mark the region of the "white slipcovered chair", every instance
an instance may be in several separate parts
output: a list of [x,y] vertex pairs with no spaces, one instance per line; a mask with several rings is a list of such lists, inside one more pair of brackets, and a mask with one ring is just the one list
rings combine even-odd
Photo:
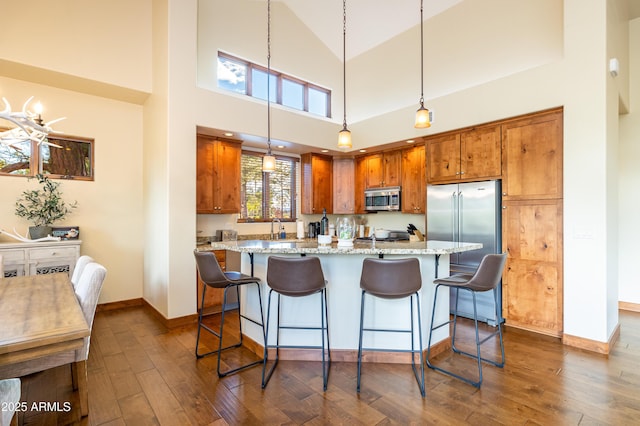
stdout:
[[17,410],[21,395],[21,381],[17,378],[11,378],[9,379],[0,380],[0,403],[2,406],[0,412],[0,426],[17,425],[17,415],[15,414]]
[[[72,378],[73,388],[79,390],[80,408],[83,416],[88,415],[88,391],[84,385],[87,380],[78,380],[78,374],[87,375],[86,364],[88,357],[90,341],[90,336],[86,336],[82,347],[75,350],[59,353],[45,357],[10,365],[10,372],[12,376],[23,376],[67,364],[72,364]],[[85,266],[75,288],[75,293],[88,325],[91,331],[98,300],[106,273],[105,267],[98,263],[92,262]],[[0,377],[6,377],[10,373],[4,370],[6,366],[0,366]]]
[[72,285],[73,283],[74,288],[76,287],[83,271],[87,264],[95,262],[93,258],[87,255],[82,255],[84,256],[80,256],[76,262],[71,279]]

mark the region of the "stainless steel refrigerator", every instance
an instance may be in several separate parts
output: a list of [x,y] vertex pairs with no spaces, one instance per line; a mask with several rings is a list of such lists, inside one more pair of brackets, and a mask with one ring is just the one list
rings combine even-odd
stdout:
[[[451,274],[463,272],[474,272],[485,254],[502,252],[501,235],[501,195],[500,181],[484,181],[456,184],[432,185],[427,186],[427,216],[426,221],[427,239],[461,242],[474,242],[484,244],[482,249],[450,255],[450,268]],[[493,292],[476,293],[478,319],[494,327],[501,320],[501,291],[499,287],[498,300],[498,317],[496,313]],[[458,315],[473,318],[472,294],[467,291],[459,291]],[[455,290],[451,290],[450,301],[451,310],[455,305]]]

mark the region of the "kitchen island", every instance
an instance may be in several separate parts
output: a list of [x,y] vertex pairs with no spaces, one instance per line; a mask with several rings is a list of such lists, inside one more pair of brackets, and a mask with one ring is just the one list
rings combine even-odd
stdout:
[[[449,254],[478,249],[483,246],[478,243],[454,243],[442,241],[403,242],[386,242],[356,241],[352,247],[338,247],[335,242],[330,245],[318,245],[316,240],[243,240],[238,241],[213,242],[209,245],[199,246],[197,250],[227,250],[245,253],[242,259],[242,272],[262,279],[262,297],[266,316],[268,289],[266,282],[268,256],[317,256],[320,260],[327,284],[329,334],[333,361],[356,361],[359,336],[361,290],[359,286],[362,263],[365,257],[394,258],[414,257],[419,259],[422,277],[422,289],[420,293],[423,349],[426,348],[435,288],[432,283],[435,278],[449,275]],[[409,328],[408,300],[385,300],[368,296],[364,326],[383,326],[388,329]],[[365,333],[364,346],[385,348],[389,352],[377,352],[368,354],[365,360],[380,362],[410,362],[409,355],[391,351],[395,349],[407,349],[411,346],[409,337],[396,333]],[[281,310],[282,324],[317,326],[320,320],[318,295],[302,298],[284,298]],[[281,330],[281,345],[318,345],[321,334],[296,330]],[[259,317],[258,300],[256,291],[241,291],[241,298],[243,313],[255,318]],[[281,359],[319,359],[318,351],[281,350]],[[248,321],[243,320],[243,332],[260,347],[263,343],[261,328]],[[436,322],[446,321],[448,317],[448,292],[440,292]],[[444,327],[434,332],[433,343],[447,339],[448,329]],[[275,315],[272,314],[269,341],[275,342]]]

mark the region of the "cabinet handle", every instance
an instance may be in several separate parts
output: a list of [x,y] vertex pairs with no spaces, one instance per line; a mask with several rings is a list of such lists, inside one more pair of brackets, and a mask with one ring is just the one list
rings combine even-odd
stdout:
[[462,175],[466,172],[462,171],[461,170],[460,175]]
[[504,196],[507,196],[507,193],[505,192],[504,191],[502,195]]
[[507,206],[504,206],[501,208],[506,209],[507,209]]

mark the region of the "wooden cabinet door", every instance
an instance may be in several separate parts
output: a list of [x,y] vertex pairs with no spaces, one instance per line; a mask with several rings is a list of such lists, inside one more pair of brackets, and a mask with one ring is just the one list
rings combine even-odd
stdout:
[[383,186],[389,187],[390,186],[400,186],[402,182],[401,168],[402,160],[402,150],[397,150],[383,153]]
[[364,191],[366,187],[367,173],[367,157],[357,157],[355,160],[354,187],[354,209],[356,214],[361,214],[366,213],[365,209],[364,198]]
[[197,145],[196,172],[196,213],[223,214],[239,213],[240,209],[240,188],[241,172],[240,168],[241,154],[241,145],[236,142],[218,140],[198,134]]
[[562,140],[562,112],[534,115],[530,117],[502,124],[502,145],[504,174],[502,188],[504,198],[509,200],[522,199],[557,199],[562,198]]
[[197,146],[196,169],[196,209],[197,213],[215,213],[214,208],[214,180],[215,158],[215,145],[213,140],[202,138],[198,135]]
[[355,193],[355,166],[353,158],[335,158],[333,161],[333,214],[353,214],[355,211],[354,197]]
[[366,156],[366,182],[367,188],[378,188],[384,186],[384,161],[383,154],[379,153]]
[[562,200],[524,200],[504,202],[502,219],[503,233],[503,246],[508,255],[503,280],[503,312],[507,325],[518,327],[554,336],[561,336],[563,324],[562,217]]
[[499,124],[494,126],[482,127],[461,133],[460,138],[460,179],[500,178],[502,174],[501,141],[501,128]]
[[332,176],[332,157],[309,153],[301,155],[302,175],[301,200],[302,214],[321,214],[324,208],[329,213],[333,213]]
[[376,188],[401,185],[401,168],[402,154],[400,150],[373,154],[366,156],[366,188]]
[[218,141],[216,145],[216,167],[214,172],[215,192],[214,199],[217,209],[217,213],[228,214],[239,213],[241,208],[240,195],[241,167],[241,148],[239,144],[225,141]]
[[402,151],[402,182],[401,205],[403,213],[408,213],[421,214],[425,212],[426,196],[426,187],[425,183],[426,179],[425,168],[426,164],[425,159],[425,146],[416,146]]
[[450,134],[442,136],[427,139],[427,175],[429,183],[448,182],[458,180],[460,171],[460,134]]

